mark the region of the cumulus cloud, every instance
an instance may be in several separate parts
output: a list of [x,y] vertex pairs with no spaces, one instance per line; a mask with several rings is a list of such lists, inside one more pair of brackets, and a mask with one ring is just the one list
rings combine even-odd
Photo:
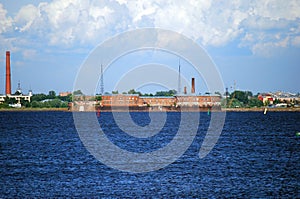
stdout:
[[279,0],[263,0],[265,1],[257,0],[253,0],[255,1],[251,1],[250,5],[253,9],[253,15],[269,18],[273,20],[277,20],[281,19],[292,20],[299,18],[300,14],[299,15],[300,1],[296,0],[285,1]]
[[39,16],[38,8],[30,4],[21,8],[17,15],[16,16],[14,20],[16,26],[15,29],[20,31],[21,32],[28,30],[29,30],[32,25],[32,24],[36,18],[40,17]]
[[11,17],[7,17],[6,14],[7,16],[7,11],[4,9],[2,4],[0,2],[0,34],[9,31],[10,28],[11,30],[13,20],[12,19]]
[[191,0],[187,1],[173,0],[151,0],[147,1],[141,0],[132,1],[122,0],[106,0],[102,1],[90,0],[81,1],[79,0],[55,0],[48,3],[44,2],[36,6],[29,4],[22,7],[13,19],[7,16],[6,11],[0,3],[0,34],[6,32],[13,27],[25,37],[32,38],[37,38],[44,41],[49,45],[64,47],[71,47],[81,45],[94,45],[102,41],[107,38],[123,31],[141,27],[158,27],[173,30],[182,33],[206,46],[222,46],[238,38],[241,46],[248,47],[256,54],[275,47],[280,48],[285,48],[291,46],[299,47],[300,23],[300,1],[296,0],[285,1],[277,0],[255,0],[251,1],[235,0],[230,1],[224,0],[217,1],[201,0]]
[[270,57],[275,54],[276,51],[280,51],[280,49],[287,47],[289,42],[289,37],[285,37],[287,38],[277,39],[277,41],[269,42],[259,42],[253,45],[252,50],[254,54],[266,57]]
[[17,32],[23,32],[24,36],[33,35],[40,37],[42,39],[46,39],[49,45],[70,47],[75,44],[94,44],[99,38],[103,38],[108,31],[111,37],[113,33],[116,23],[118,23],[115,12],[115,8],[112,8],[106,3],[101,4],[96,1],[84,1],[57,0],[47,3],[41,3],[37,6],[29,5],[22,7],[14,19]]

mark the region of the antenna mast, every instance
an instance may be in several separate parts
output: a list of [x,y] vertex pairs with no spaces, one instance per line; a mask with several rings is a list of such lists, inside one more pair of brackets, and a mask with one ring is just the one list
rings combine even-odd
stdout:
[[178,80],[178,94],[182,93],[181,92],[181,71],[180,58],[179,60],[179,69],[178,73],[179,71]]
[[103,66],[101,62],[101,69],[100,84],[100,94],[103,95],[104,93],[104,88],[103,73]]

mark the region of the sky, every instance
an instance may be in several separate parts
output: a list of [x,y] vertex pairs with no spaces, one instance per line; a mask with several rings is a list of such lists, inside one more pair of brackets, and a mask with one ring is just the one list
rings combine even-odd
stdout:
[[[235,89],[252,91],[253,93],[282,91],[296,93],[300,92],[300,0],[294,0],[285,1],[279,0],[254,0],[250,1],[240,0],[211,0],[190,0],[186,1],[176,0],[86,0],[30,0],[17,1],[5,0],[0,0],[0,56],[1,65],[0,70],[0,93],[5,93],[5,51],[11,51],[12,90],[16,91],[19,81],[25,94],[30,88],[35,93],[48,93],[51,89],[57,92],[72,91],[75,80],[80,69],[94,49],[104,41],[121,33],[147,27],[161,28],[174,31],[181,34],[195,42],[205,50],[215,64],[226,87],[231,91]],[[166,52],[152,51],[146,51],[141,53],[132,53],[120,58],[104,72],[104,90],[110,92],[115,89],[116,81],[138,66],[153,63],[165,65],[176,71],[178,67],[179,58]],[[188,83],[191,77],[196,77],[196,93],[205,93],[207,88],[203,77],[195,72],[189,62],[183,59],[181,63],[181,72]],[[171,87],[165,88],[161,85],[142,85],[134,89],[154,93],[160,89],[177,89],[177,78],[166,76],[171,83]]]

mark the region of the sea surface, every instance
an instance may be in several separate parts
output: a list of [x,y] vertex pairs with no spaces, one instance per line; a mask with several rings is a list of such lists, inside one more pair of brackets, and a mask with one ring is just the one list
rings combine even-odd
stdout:
[[[295,134],[300,131],[300,112],[269,112],[265,115],[261,112],[227,112],[225,124],[217,143],[207,156],[201,159],[199,157],[199,151],[209,125],[211,114],[201,113],[197,134],[191,145],[181,157],[171,164],[158,170],[144,173],[133,173],[120,171],[109,167],[96,159],[84,146],[76,130],[72,114],[68,112],[0,112],[0,198],[51,197],[150,198],[222,198],[226,197],[241,198],[300,198],[300,137]],[[135,138],[121,131],[116,124],[112,113],[102,113],[98,119],[99,123],[109,140],[122,149],[138,153],[155,151],[167,145],[177,133],[181,117],[180,113],[172,112],[167,114],[166,123],[159,133],[149,138]],[[152,122],[148,113],[135,112],[131,114],[132,119],[137,125],[144,126]],[[184,130],[189,134],[189,126]]]

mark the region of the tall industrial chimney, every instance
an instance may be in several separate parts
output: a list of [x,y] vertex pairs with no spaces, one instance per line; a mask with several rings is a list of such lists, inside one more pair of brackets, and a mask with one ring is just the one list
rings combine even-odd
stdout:
[[193,95],[195,92],[195,78],[192,78],[191,92]]
[[11,95],[11,80],[10,65],[10,51],[6,51],[6,95]]
[[187,94],[187,87],[185,85],[184,90],[184,94]]

